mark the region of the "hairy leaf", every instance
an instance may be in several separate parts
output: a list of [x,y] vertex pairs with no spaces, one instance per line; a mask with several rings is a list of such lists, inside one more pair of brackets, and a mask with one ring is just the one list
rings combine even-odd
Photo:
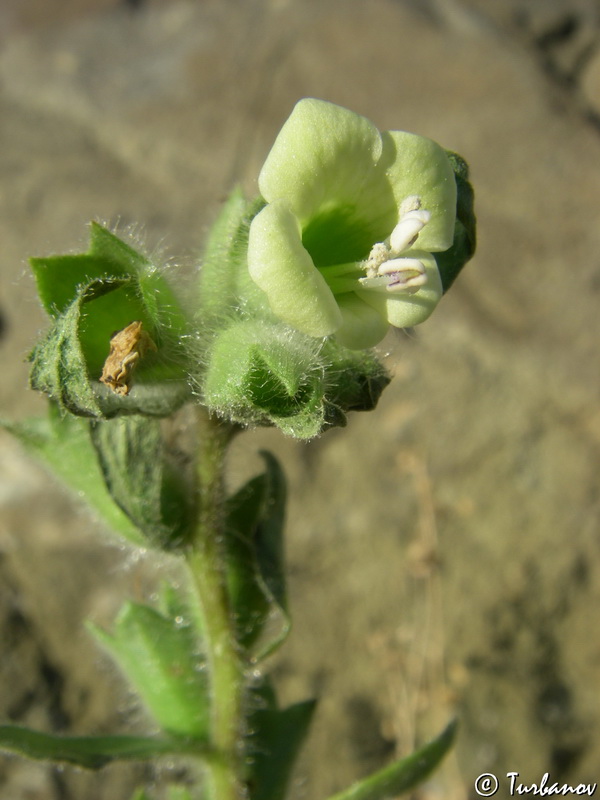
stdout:
[[166,549],[179,545],[184,541],[191,521],[191,497],[180,470],[176,470],[168,461],[165,454],[159,421],[142,416],[130,416],[91,423],[91,436],[107,487],[115,502],[136,526],[152,543]]
[[93,626],[89,626],[95,636],[115,658],[155,719],[167,733],[203,741],[208,738],[210,700],[207,673],[197,631],[191,618],[169,618],[149,606],[128,602],[120,612],[115,625],[113,636]]
[[122,760],[150,760],[162,755],[181,755],[198,752],[198,743],[163,737],[123,736],[62,736],[43,733],[19,726],[3,725],[0,728],[0,749],[19,754],[32,759],[51,761],[57,763],[66,763],[89,769],[99,769],[113,761]]
[[316,706],[316,700],[299,702],[284,709],[278,709],[274,693],[269,683],[266,683],[255,692],[256,709],[252,715],[251,724],[253,734],[249,741],[250,770],[248,778],[250,800],[285,800],[293,767],[310,725]]
[[263,658],[283,642],[290,628],[285,583],[283,540],[286,494],[285,478],[279,464],[271,454],[262,452],[267,467],[266,472],[250,480],[227,503],[227,544],[228,585],[240,643],[252,651],[255,658]]
[[448,725],[441,735],[409,756],[382,769],[370,776],[354,784],[347,789],[329,798],[329,800],[391,800],[399,795],[409,791],[424,780],[438,765],[453,745],[458,724],[454,721]]
[[3,426],[19,439],[29,453],[39,460],[70,489],[93,509],[114,532],[136,545],[144,544],[145,540],[139,530],[115,502],[108,491],[89,432],[89,423],[84,419],[62,414],[51,402],[47,418],[34,418],[17,423],[2,422]]

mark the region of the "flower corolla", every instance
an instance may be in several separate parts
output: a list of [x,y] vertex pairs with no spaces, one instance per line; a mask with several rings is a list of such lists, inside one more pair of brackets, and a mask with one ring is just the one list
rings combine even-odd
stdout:
[[456,214],[456,180],[449,158],[440,146],[426,137],[399,131],[381,132],[366,118],[334,104],[310,98],[299,101],[277,137],[259,176],[259,188],[266,204],[250,224],[247,266],[252,279],[266,294],[273,313],[294,328],[313,337],[335,336],[344,345],[353,349],[369,348],[383,339],[390,325],[402,328],[422,323],[432,312],[444,292],[434,253],[448,250],[453,242]]

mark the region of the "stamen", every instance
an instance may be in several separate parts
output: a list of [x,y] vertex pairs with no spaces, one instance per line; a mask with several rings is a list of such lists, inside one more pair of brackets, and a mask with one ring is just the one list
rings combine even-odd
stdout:
[[401,253],[414,243],[418,235],[425,225],[430,221],[431,215],[429,211],[425,210],[413,210],[403,215],[390,236],[390,245],[392,253],[396,255]]
[[389,276],[391,279],[387,287],[388,291],[393,292],[401,292],[411,294],[417,291],[427,283],[427,276],[424,274],[416,275],[409,278],[397,273],[394,274]]
[[428,282],[424,264],[416,258],[401,257],[402,253],[408,250],[415,241],[421,231],[431,218],[431,212],[421,208],[421,198],[415,194],[405,198],[400,206],[398,223],[386,241],[376,243],[372,248],[366,262],[362,262],[362,269],[366,271],[366,276],[357,281],[363,288],[381,292],[392,292],[412,294]]
[[419,259],[406,257],[408,258],[398,258],[390,259],[380,266],[379,270],[379,274],[386,274],[401,273],[406,274],[408,278],[412,275],[419,275],[424,274],[425,270],[423,263]]
[[359,282],[363,288],[377,291],[402,292],[411,294],[427,283],[427,277],[423,263],[417,259],[409,258],[388,259],[380,268],[378,275],[360,279]]

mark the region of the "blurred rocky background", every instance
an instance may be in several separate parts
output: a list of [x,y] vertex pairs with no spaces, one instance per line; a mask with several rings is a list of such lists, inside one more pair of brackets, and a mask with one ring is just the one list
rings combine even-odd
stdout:
[[[383,349],[394,378],[377,410],[305,446],[263,431],[242,436],[231,459],[231,485],[260,466],[255,452],[266,445],[283,459],[291,482],[288,548],[294,632],[273,665],[282,701],[321,697],[311,736],[297,771],[293,798],[321,799],[438,732],[455,713],[462,719],[457,751],[431,781],[412,795],[420,800],[474,798],[473,782],[481,772],[519,772],[523,782],[538,782],[545,771],[560,783],[596,782],[600,777],[600,561],[599,520],[600,428],[598,343],[600,286],[600,3],[594,0],[4,0],[0,5],[0,412],[11,419],[43,412],[44,402],[27,389],[27,350],[45,324],[26,263],[28,257],[85,248],[90,218],[131,228],[164,260],[194,266],[207,230],[228,190],[240,179],[249,193],[276,132],[300,96],[316,96],[353,108],[384,128],[408,129],[429,136],[469,159],[476,189],[480,236],[479,251],[433,318],[420,329],[388,339]],[[0,719],[61,732],[96,733],[144,729],[143,715],[82,626],[87,618],[108,626],[124,597],[149,598],[154,590],[157,565],[150,555],[122,548],[6,436],[0,436]],[[184,773],[182,765],[108,767],[96,774],[53,768],[0,755],[0,798],[11,800],[128,800],[137,783],[156,784]]]

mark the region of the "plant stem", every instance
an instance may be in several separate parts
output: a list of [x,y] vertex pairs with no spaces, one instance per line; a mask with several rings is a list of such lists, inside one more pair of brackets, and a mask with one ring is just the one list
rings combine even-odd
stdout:
[[186,558],[197,602],[211,684],[211,745],[221,757],[206,765],[210,800],[241,800],[245,794],[241,776],[243,761],[241,742],[243,716],[242,707],[244,680],[243,662],[236,641],[233,618],[230,611],[226,588],[222,537],[224,498],[223,475],[225,453],[234,431],[233,427],[199,410],[201,416],[198,468],[198,519],[195,536]]

